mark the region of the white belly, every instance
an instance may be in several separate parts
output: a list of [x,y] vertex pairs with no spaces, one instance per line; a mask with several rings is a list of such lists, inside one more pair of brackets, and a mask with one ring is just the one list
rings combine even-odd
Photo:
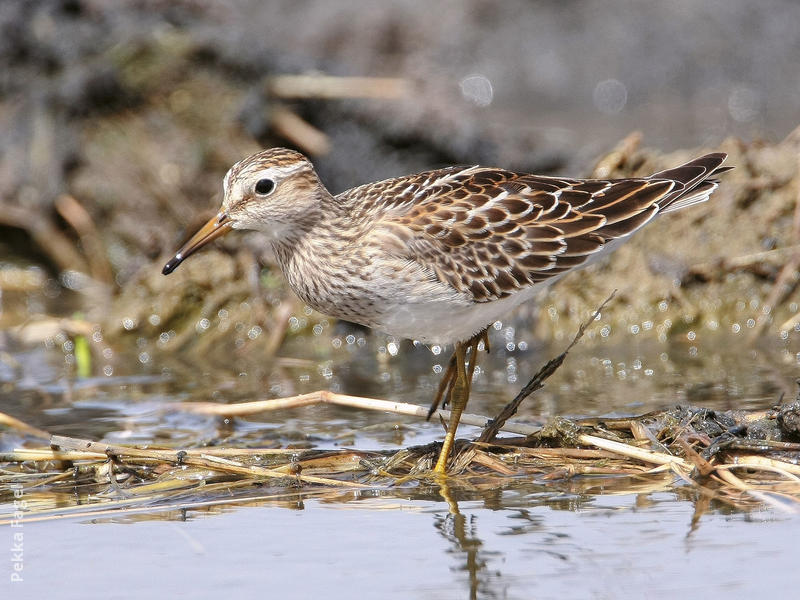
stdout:
[[428,302],[423,304],[409,303],[397,304],[389,308],[381,318],[381,322],[373,325],[388,334],[420,341],[425,343],[448,344],[458,341],[465,341],[494,322],[503,318],[516,307],[539,293],[547,286],[541,284],[526,289],[512,296],[492,302],[464,305],[457,305],[447,302]]

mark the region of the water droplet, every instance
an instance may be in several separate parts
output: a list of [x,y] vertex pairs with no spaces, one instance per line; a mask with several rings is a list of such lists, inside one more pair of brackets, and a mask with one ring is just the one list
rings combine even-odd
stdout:
[[627,102],[627,88],[623,83],[616,79],[609,79],[598,82],[593,92],[593,100],[596,107],[600,112],[610,115],[617,114],[622,111]]
[[356,339],[354,335],[351,334],[346,336],[345,340],[348,345],[351,345],[355,343]]
[[160,324],[161,320],[160,316],[157,314],[151,314],[148,318],[148,322],[153,326],[157,326]]
[[694,341],[696,338],[696,333],[693,331],[689,331],[687,334],[687,339],[690,341]]
[[751,88],[746,86],[740,86],[733,89],[730,94],[728,100],[728,110],[731,117],[738,122],[748,122],[753,120],[758,116],[761,102],[759,94]]
[[395,356],[398,354],[399,348],[398,344],[396,342],[392,341],[387,344],[387,349],[389,353],[391,356]]
[[248,338],[252,340],[256,339],[262,333],[262,329],[260,326],[254,325],[256,326],[251,327],[247,334]]
[[481,107],[489,106],[493,99],[493,87],[491,82],[485,75],[478,74],[468,76],[461,80],[460,85],[461,92],[464,98]]
[[122,324],[124,329],[129,331],[135,328],[135,323],[133,319],[129,318],[125,318],[124,320],[123,318]]
[[138,359],[140,363],[145,364],[149,362],[150,361],[150,357],[149,353],[145,352],[141,352],[138,356]]
[[312,329],[314,335],[317,336],[321,335],[323,331],[323,327],[322,325],[318,323],[317,325],[316,323]]
[[113,367],[110,365],[105,365],[103,368],[103,372],[105,376],[109,376],[109,377],[113,375]]
[[431,352],[435,355],[437,355],[441,354],[442,350],[441,346],[437,345],[433,345],[431,348]]

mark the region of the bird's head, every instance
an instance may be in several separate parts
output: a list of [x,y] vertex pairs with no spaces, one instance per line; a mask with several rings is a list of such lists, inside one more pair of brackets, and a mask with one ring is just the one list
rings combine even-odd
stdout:
[[328,194],[307,158],[298,152],[281,148],[273,148],[255,154],[233,165],[223,180],[223,200],[221,210],[183,245],[163,269],[163,274],[169,274],[189,256],[213,240],[234,229],[251,229],[265,232],[272,241],[287,241],[317,214],[321,197]]

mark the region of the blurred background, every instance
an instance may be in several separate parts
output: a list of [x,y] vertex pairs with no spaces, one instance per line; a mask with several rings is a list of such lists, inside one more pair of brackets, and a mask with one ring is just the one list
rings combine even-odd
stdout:
[[[528,598],[686,596],[700,589],[709,598],[785,592],[796,587],[791,517],[774,506],[793,504],[765,491],[721,495],[707,476],[690,485],[669,472],[624,476],[603,458],[597,470],[573,471],[571,458],[555,473],[435,482],[412,479],[369,490],[326,489],[285,479],[238,483],[222,473],[183,464],[47,460],[52,434],[122,444],[185,449],[221,446],[270,465],[265,448],[296,457],[305,449],[353,449],[348,462],[363,450],[395,451],[442,440],[441,424],[388,413],[318,405],[231,419],[191,413],[183,401],[239,402],[324,390],[429,405],[451,349],[424,346],[316,315],[288,290],[263,237],[237,231],[194,256],[168,278],[160,273],[166,259],[219,207],[222,177],[233,163],[265,146],[289,146],[309,155],[332,193],[369,181],[452,164],[481,164],[570,177],[649,175],[711,150],[728,152],[731,166],[711,202],[659,218],[605,261],[570,275],[491,329],[492,353],[480,357],[467,411],[494,416],[544,362],[563,351],[578,326],[616,288],[618,294],[547,384],[523,404],[517,418],[537,424],[557,416],[637,415],[684,403],[708,409],[670,412],[657,439],[643,427],[636,438],[656,449],[677,430],[711,461],[731,430],[762,451],[780,447],[773,405],[795,398],[800,354],[800,3],[793,0],[400,0],[379,2],[304,0],[0,0],[0,499],[6,519],[19,520],[18,495],[25,493],[25,572],[20,597],[128,596],[227,598],[233,582],[242,597],[346,597],[356,584],[379,598]],[[761,409],[765,425],[701,430],[695,415],[732,425],[728,410]],[[132,587],[114,566],[85,572],[87,565],[106,564],[109,554],[138,577]],[[14,559],[21,529],[5,528]],[[16,449],[44,451],[42,460],[27,460]],[[380,463],[361,460],[357,468],[378,474]],[[459,435],[475,439],[477,428],[461,425]]]
[[[232,163],[260,148],[282,144],[308,153],[333,193],[364,182],[450,164],[482,164],[571,176],[647,174],[713,148],[727,151],[737,169],[727,176],[713,202],[656,223],[603,265],[572,276],[497,329],[500,345],[481,375],[486,396],[503,395],[542,360],[546,343],[565,341],[580,320],[616,287],[621,293],[586,342],[607,345],[559,385],[584,399],[567,412],[600,412],[632,378],[658,382],[635,392],[659,404],[666,398],[774,398],[780,390],[791,394],[798,309],[793,249],[799,241],[795,215],[800,101],[800,4],[787,0],[674,0],[644,4],[622,0],[556,2],[512,0],[359,2],[346,0],[194,1],[6,0],[0,4],[0,345],[0,375],[18,400],[21,381],[37,396],[48,382],[60,393],[82,381],[93,390],[123,376],[146,376],[169,387],[190,381],[199,397],[218,399],[289,394],[324,387],[359,394],[396,395],[426,403],[444,354],[333,322],[301,305],[286,289],[266,243],[256,234],[234,235],[188,262],[169,279],[159,274],[165,258],[219,206],[222,177]],[[770,344],[763,366],[775,375],[739,380],[758,343]],[[723,359],[724,334],[748,342]]]

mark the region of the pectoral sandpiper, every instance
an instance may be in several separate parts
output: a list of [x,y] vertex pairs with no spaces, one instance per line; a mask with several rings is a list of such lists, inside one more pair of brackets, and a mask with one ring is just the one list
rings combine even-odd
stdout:
[[477,166],[444,168],[363,185],[333,196],[320,181],[311,163],[299,152],[275,147],[258,153],[235,164],[224,177],[222,210],[188,241],[162,269],[168,275],[193,252],[232,229],[254,229],[266,232],[278,263],[293,290],[307,304],[322,313],[361,324],[397,336],[438,344],[455,343],[455,350],[431,408],[432,413],[442,399],[451,404],[451,420],[435,469],[444,474],[461,415],[468,399],[479,341],[485,338],[488,326],[569,271],[581,268],[616,247],[657,215],[706,201],[719,183],[711,177],[723,172],[724,153],[712,153],[642,179],[588,180],[548,177]]

